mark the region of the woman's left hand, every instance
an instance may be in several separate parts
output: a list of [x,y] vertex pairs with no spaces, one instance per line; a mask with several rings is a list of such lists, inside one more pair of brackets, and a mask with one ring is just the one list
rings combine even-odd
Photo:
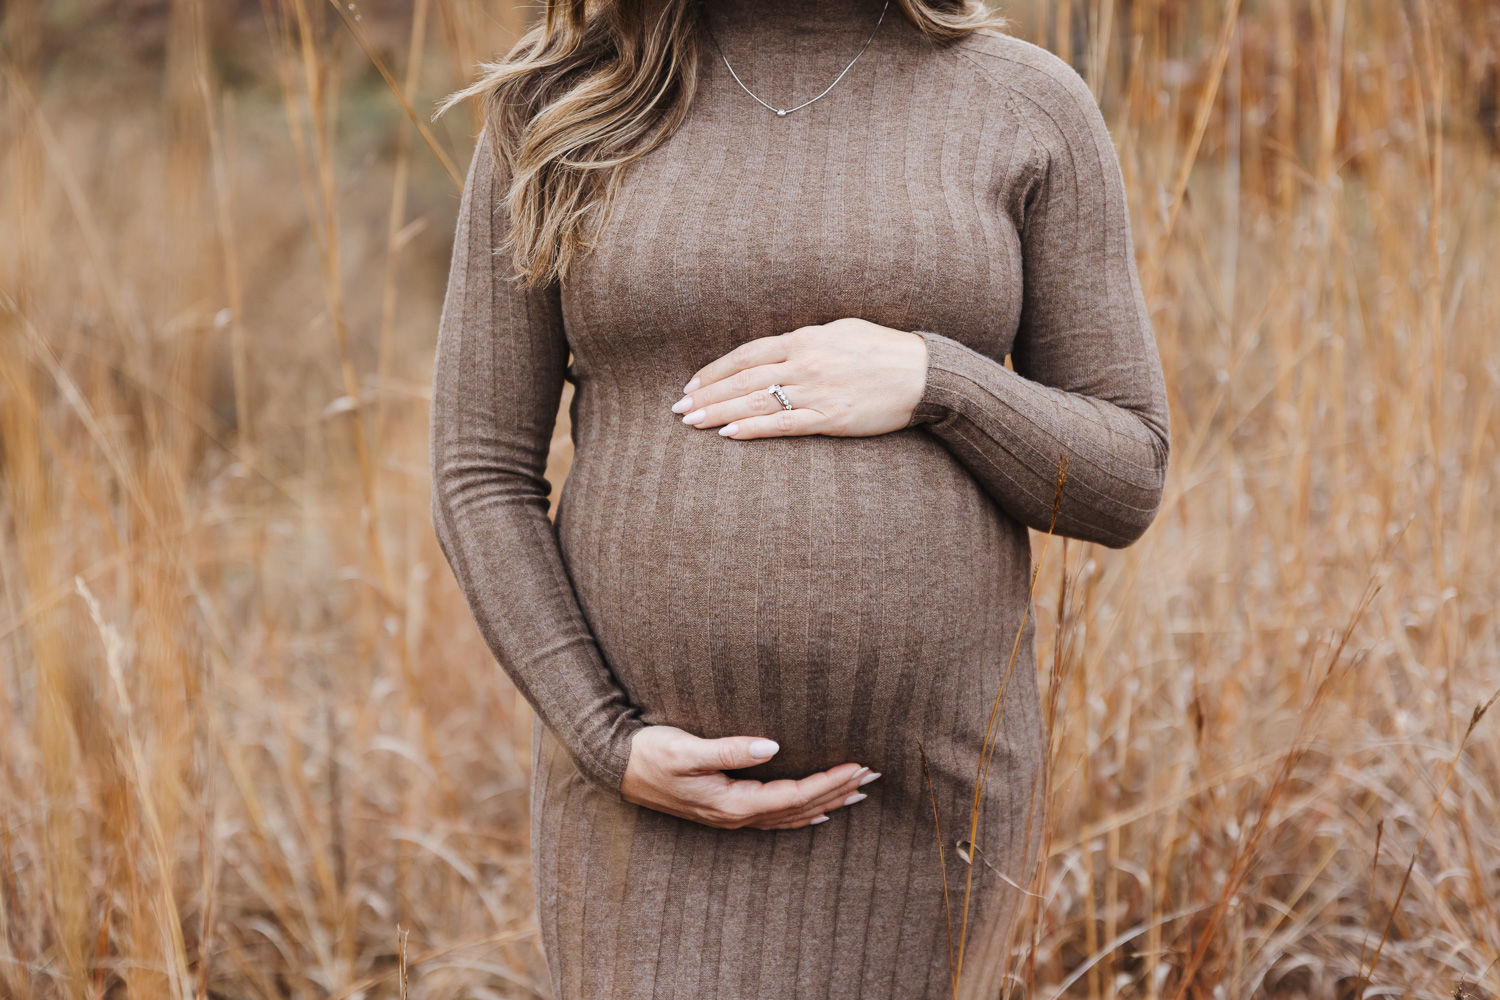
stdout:
[[[924,390],[927,359],[925,340],[918,334],[891,329],[857,318],[844,318],[825,325],[808,327],[747,342],[699,370],[683,389],[686,395],[671,408],[690,426],[705,429],[718,426],[719,434],[739,440],[793,435],[874,436],[906,427]],[[787,411],[766,388],[780,383],[793,409]]]

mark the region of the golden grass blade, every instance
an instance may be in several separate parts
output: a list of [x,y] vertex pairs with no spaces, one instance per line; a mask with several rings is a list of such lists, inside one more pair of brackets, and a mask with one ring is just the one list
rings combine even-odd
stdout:
[[1375,886],[1380,858],[1380,851],[1384,828],[1384,819],[1377,821],[1376,829],[1375,846],[1372,857],[1365,918],[1361,934],[1361,942],[1359,958],[1356,966],[1359,970],[1363,970],[1367,948],[1371,917],[1373,913],[1375,895]]
[[[1043,550],[1034,570],[1026,607],[1023,612],[1001,682],[992,706],[983,740],[976,774],[968,840],[969,845],[977,845],[983,790],[996,743],[1006,691],[1014,669],[1040,575],[1059,514],[1067,478],[1068,454],[1063,452],[1059,454],[1058,470],[1049,528],[1045,536]],[[967,867],[961,910],[958,949],[954,975],[955,983],[961,983],[962,971],[972,890],[974,866],[970,863]]]
[[[414,957],[405,959],[399,968],[394,968],[384,973],[368,977],[329,995],[327,1000],[345,1000],[388,982],[399,975],[403,975],[412,968],[466,949],[487,945],[505,943],[534,937],[537,932],[535,925],[497,932],[446,946],[431,949]],[[401,938],[403,956],[408,932],[404,932]]]
[[452,159],[438,143],[423,120],[415,114],[407,95],[407,91],[398,84],[378,52],[371,44],[364,29],[361,16],[356,11],[353,4],[344,4],[334,0],[329,0],[330,5],[335,9],[402,107],[409,121],[417,130],[449,176],[456,188],[461,191],[464,183],[464,175],[456,166]]
[[[1422,835],[1412,853],[1412,858],[1408,865],[1391,906],[1391,912],[1371,960],[1368,972],[1362,972],[1359,984],[1365,986],[1369,984],[1394,924],[1418,858],[1426,843],[1457,768],[1458,763],[1471,736],[1486,713],[1500,697],[1500,688],[1493,696],[1473,710],[1470,720],[1449,763],[1448,773],[1438,791]],[[1357,988],[1356,995],[1363,995]]]
[[953,926],[951,905],[949,895],[944,848],[944,843],[933,784],[931,779],[924,747],[919,738],[917,742],[924,780],[928,789],[934,820],[936,842],[938,847],[943,893],[950,973],[950,983],[954,998],[956,1000],[958,987],[953,940]]
[[1147,261],[1147,300],[1154,298],[1161,271],[1161,264],[1171,239],[1193,169],[1214,108],[1218,90],[1228,58],[1239,13],[1240,0],[1226,0],[1221,34],[1213,55],[1208,75],[1209,84],[1200,97],[1188,146],[1183,152],[1171,190],[1171,197],[1163,230],[1158,237],[1154,256]]
[[1257,848],[1269,822],[1274,806],[1284,793],[1294,764],[1306,750],[1312,724],[1331,690],[1331,683],[1356,626],[1380,589],[1373,574],[1366,591],[1352,612],[1315,689],[1312,703],[1299,719],[1299,731],[1284,756],[1282,765],[1257,813],[1256,819],[1243,848],[1234,855],[1229,877],[1210,911],[1209,921],[1182,975],[1175,1000],[1183,1000],[1207,957],[1210,943],[1233,898],[1243,884],[1258,853]]
[[184,1000],[193,995],[192,978],[188,972],[186,946],[182,931],[182,923],[171,882],[172,860],[155,801],[148,782],[150,771],[145,759],[146,755],[137,732],[132,703],[123,674],[123,661],[126,655],[126,648],[116,629],[106,621],[98,601],[81,578],[75,578],[76,591],[84,601],[104,646],[107,674],[113,686],[123,720],[126,756],[134,792],[138,797],[147,826],[150,844],[156,867],[160,929],[165,939],[165,952],[172,964],[167,970],[173,998]]

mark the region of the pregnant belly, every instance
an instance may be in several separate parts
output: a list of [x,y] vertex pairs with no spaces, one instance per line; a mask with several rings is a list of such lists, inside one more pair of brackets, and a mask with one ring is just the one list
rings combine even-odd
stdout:
[[607,661],[649,723],[674,725],[706,737],[753,735],[777,739],[783,749],[772,762],[745,773],[757,777],[798,776],[852,759],[879,769],[910,760],[915,737],[950,760],[981,732],[1027,600],[1028,554],[1026,530],[1003,513],[937,440],[916,428],[871,438],[804,437],[735,442],[701,431],[675,427],[628,449],[582,444],[563,492],[557,524],[563,553],[582,606]]

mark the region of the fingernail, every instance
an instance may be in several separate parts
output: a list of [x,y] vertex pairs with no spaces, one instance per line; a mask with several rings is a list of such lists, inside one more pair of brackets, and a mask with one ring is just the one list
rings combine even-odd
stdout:
[[816,825],[827,821],[829,818],[825,813],[811,820],[809,825]]
[[690,396],[686,396],[671,406],[671,411],[675,413],[682,413],[691,407],[692,401]]
[[855,781],[860,779],[871,770],[867,767],[861,767],[853,774],[852,774],[848,780]]
[[859,780],[859,786],[864,786],[881,777],[881,773],[877,772],[872,772]]
[[774,741],[765,739],[757,739],[752,741],[749,747],[749,753],[753,758],[764,759],[772,757],[779,751],[779,744]]
[[682,390],[684,394],[688,394],[692,392],[701,385],[700,378],[695,377],[686,384]]
[[718,433],[722,436],[729,436],[737,432],[738,428],[738,423],[731,423],[719,429]]
[[845,799],[844,804],[846,806],[852,805],[867,798],[866,793],[853,793]]
[[706,411],[700,408],[689,413],[683,417],[683,422],[690,425],[695,424],[703,420],[706,416]]

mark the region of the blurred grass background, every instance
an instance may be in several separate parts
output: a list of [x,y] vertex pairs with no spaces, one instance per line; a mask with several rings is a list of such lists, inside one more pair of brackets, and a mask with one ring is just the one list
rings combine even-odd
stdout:
[[[491,663],[433,540],[428,517],[427,384],[461,174],[478,124],[466,108],[428,125],[432,103],[509,45],[534,12],[503,0],[370,0],[352,9],[317,0],[4,0],[0,52],[0,997],[531,997],[549,992],[530,914],[526,797],[529,712]],[[1070,59],[1101,97],[1128,179],[1140,265],[1171,389],[1175,439],[1169,494],[1157,527],[1125,553],[1052,541],[1038,591],[1039,659],[1049,733],[1047,857],[1015,968],[1019,996],[1186,998],[1500,995],[1500,720],[1477,712],[1500,684],[1500,538],[1495,511],[1500,394],[1497,47],[1500,7],[1494,0],[1013,0],[1013,29]],[[569,460],[565,413],[554,454],[554,486]]]

